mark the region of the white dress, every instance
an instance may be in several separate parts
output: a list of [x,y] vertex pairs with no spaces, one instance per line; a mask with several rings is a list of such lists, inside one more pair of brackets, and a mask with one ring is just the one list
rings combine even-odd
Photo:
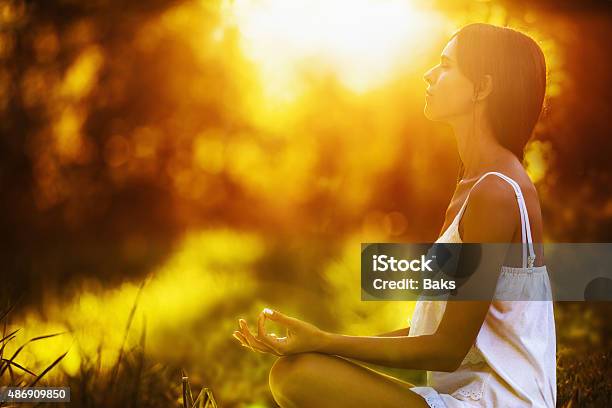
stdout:
[[[498,172],[488,172],[478,179],[474,186],[489,174],[495,174],[510,183],[516,193],[521,217],[523,243],[527,240],[530,257],[525,256],[527,249],[523,246],[523,268],[502,266],[495,293],[509,289],[528,291],[537,299],[549,299],[542,301],[493,301],[473,345],[458,369],[453,372],[427,372],[427,386],[410,388],[415,392],[422,395],[431,408],[481,407],[556,407],[556,337],[550,283],[546,266],[532,267],[535,259],[527,210],[519,185],[512,179]],[[411,321],[409,336],[429,335],[435,333],[444,313],[446,301],[418,300]],[[448,228],[436,242],[447,243],[462,243],[457,227],[469,197],[471,190],[456,217]]]

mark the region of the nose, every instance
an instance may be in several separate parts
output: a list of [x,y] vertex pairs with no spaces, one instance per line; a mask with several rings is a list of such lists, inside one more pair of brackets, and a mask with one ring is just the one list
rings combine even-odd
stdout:
[[429,85],[431,85],[433,82],[433,74],[434,68],[430,68],[424,75],[423,78],[425,82]]

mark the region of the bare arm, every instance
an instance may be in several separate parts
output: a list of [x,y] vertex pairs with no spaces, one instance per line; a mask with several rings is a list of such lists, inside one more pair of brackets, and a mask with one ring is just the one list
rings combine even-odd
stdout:
[[376,335],[378,337],[389,337],[404,336],[408,336],[409,331],[409,327],[406,327],[389,332]]
[[[449,301],[442,320],[435,334],[430,335],[409,337],[398,335],[388,337],[376,336],[349,336],[340,334],[326,333],[320,352],[337,355],[385,366],[442,371],[452,371],[456,370],[474,342],[490,306],[490,301]],[[513,195],[498,181],[492,178],[483,181],[474,189],[462,220],[464,233],[463,242],[483,243],[488,242],[509,243],[512,238],[518,217],[518,212]],[[490,259],[483,259],[482,264],[498,269],[503,262],[503,254],[497,252],[489,255]]]
[[440,371],[454,371],[458,365],[459,358],[452,354],[453,350],[442,336],[437,335],[406,337],[407,336],[391,337],[350,336],[339,334],[329,333],[326,340],[325,344],[319,351],[328,354],[332,354],[384,366],[412,369],[418,369]]
[[[326,332],[309,323],[270,310],[262,312],[258,320],[258,338],[253,337],[244,321],[242,334],[247,341],[261,342],[279,355],[285,355],[312,351],[336,355],[384,366],[441,371],[453,371],[457,369],[474,342],[490,307],[490,300],[447,302],[443,318],[434,334],[410,337],[405,335],[405,329],[399,329],[400,335],[396,331],[377,336],[351,336]],[[495,279],[504,260],[509,243],[514,235],[519,216],[513,192],[508,190],[508,186],[500,180],[491,178],[483,180],[473,191],[462,220],[463,224],[462,241],[466,243],[500,243],[501,251],[483,251],[478,267]],[[287,327],[287,336],[282,338],[266,335],[264,313],[268,314],[268,318]],[[490,286],[484,283],[488,280],[481,277],[476,284],[487,289],[485,293],[492,296],[495,285]]]

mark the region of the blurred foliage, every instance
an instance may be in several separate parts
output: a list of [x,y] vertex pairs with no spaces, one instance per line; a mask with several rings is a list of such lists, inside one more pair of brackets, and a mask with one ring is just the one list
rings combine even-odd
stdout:
[[612,302],[560,302],[555,305],[555,315],[558,339],[557,360],[557,376],[558,392],[557,405],[564,408],[577,407],[597,407],[610,406],[612,402],[612,382],[608,381],[612,373],[612,327],[609,321],[609,317],[612,312]]
[[611,381],[607,380],[612,372],[612,353],[608,350],[603,352],[599,351],[588,353],[581,358],[572,358],[565,355],[558,359],[558,386],[559,392],[557,401],[557,405],[565,408],[576,407],[606,407],[612,405],[612,386]]
[[[610,171],[610,57],[607,43],[612,27],[606,2],[537,1],[390,1],[372,10],[366,1],[311,1],[311,8],[295,10],[278,0],[256,2],[223,0],[122,2],[115,0],[0,1],[0,261],[0,298],[21,299],[13,323],[27,338],[68,329],[70,333],[24,349],[21,362],[45,367],[68,348],[69,352],[48,381],[68,381],[84,407],[104,405],[90,394],[98,378],[106,378],[117,360],[133,300],[145,281],[133,325],[146,331],[147,347],[139,349],[141,334],[132,329],[125,340],[129,351],[118,374],[128,393],[135,368],[151,373],[141,391],[159,404],[176,400],[180,383],[177,366],[186,368],[195,384],[211,387],[220,406],[274,406],[266,383],[272,356],[247,354],[230,337],[239,316],[251,321],[267,305],[320,325],[323,329],[368,335],[405,327],[413,306],[406,302],[360,302],[358,250],[361,242],[426,242],[436,239],[452,191],[459,162],[450,129],[428,121],[422,116],[425,70],[436,62],[450,32],[472,20],[511,25],[532,34],[545,51],[549,70],[546,110],[526,151],[525,166],[539,189],[547,242],[610,242],[612,207]],[[600,306],[558,304],[557,318],[560,347],[582,354],[585,344],[607,350],[610,327]],[[418,373],[392,371],[407,379],[419,378]],[[156,406],[139,400],[131,406]]]

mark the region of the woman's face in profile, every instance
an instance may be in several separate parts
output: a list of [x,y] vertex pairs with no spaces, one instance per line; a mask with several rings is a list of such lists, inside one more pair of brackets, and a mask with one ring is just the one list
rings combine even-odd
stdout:
[[447,43],[442,53],[440,63],[429,70],[425,73],[424,78],[428,85],[426,92],[426,104],[424,108],[424,114],[429,120],[446,122],[450,119],[466,115],[471,114],[473,107],[474,86],[470,80],[461,73],[457,64],[456,52],[457,42],[457,38],[455,37]]

